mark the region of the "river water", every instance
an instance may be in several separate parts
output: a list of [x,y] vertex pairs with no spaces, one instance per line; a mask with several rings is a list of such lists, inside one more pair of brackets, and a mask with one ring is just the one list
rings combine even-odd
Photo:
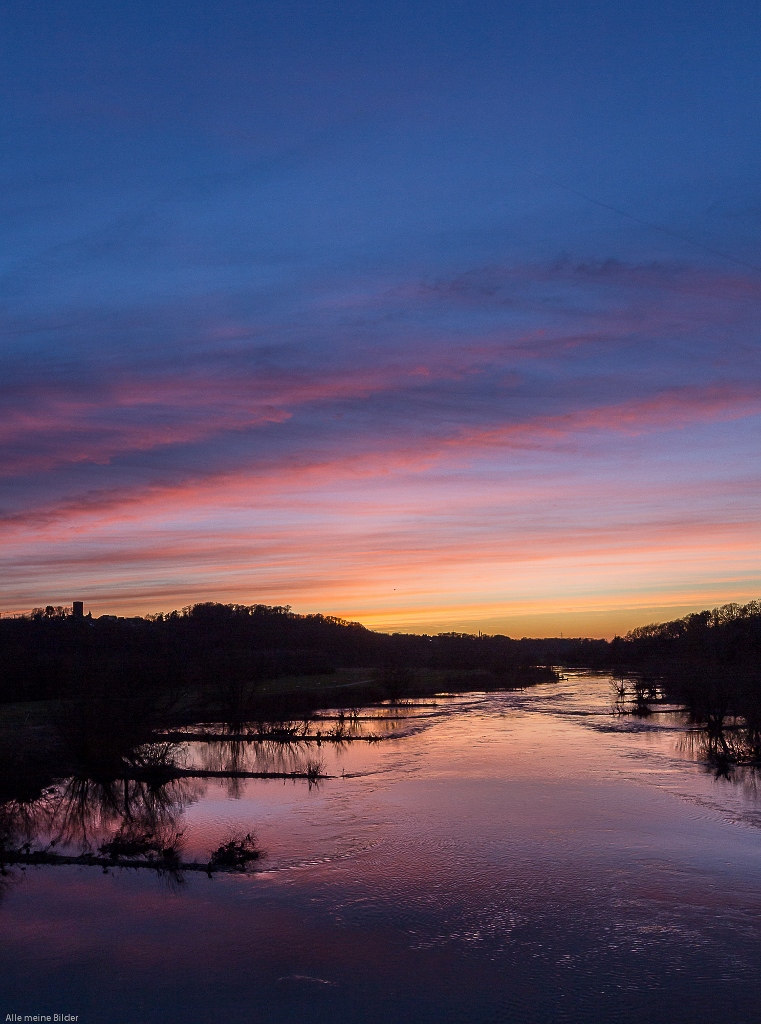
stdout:
[[[352,731],[388,735],[383,741],[294,746],[189,742],[182,755],[190,767],[298,770],[305,758],[320,759],[329,779],[183,779],[139,798],[163,814],[163,825],[181,837],[183,859],[202,859],[232,835],[253,834],[263,854],[246,873],[162,873],[138,869],[50,865],[12,869],[4,879],[0,907],[0,1014],[77,1014],[80,1024],[369,1022],[463,1022],[642,1022],[750,1024],[761,1019],[761,798],[748,771],[717,779],[697,758],[682,715],[666,710],[645,719],[612,714],[612,683],[607,677],[580,674],[521,692],[444,696],[395,709],[366,709]],[[95,788],[69,813],[60,845],[88,842],[92,850],[120,825],[119,814]]]

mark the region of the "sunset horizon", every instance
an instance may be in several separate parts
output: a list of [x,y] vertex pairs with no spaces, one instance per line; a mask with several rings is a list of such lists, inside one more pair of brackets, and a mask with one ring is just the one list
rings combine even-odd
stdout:
[[[218,20],[199,6],[176,18],[147,6],[95,15],[71,0],[43,19],[12,16],[5,73],[9,77],[6,215],[0,441],[0,613],[81,594],[96,607],[147,613],[202,600],[276,603],[358,619],[376,628],[613,634],[642,622],[761,594],[761,482],[759,478],[761,261],[757,240],[757,95],[746,86],[756,69],[740,10],[709,34],[677,5],[636,12],[553,9],[553,15],[481,5],[477,15],[459,8],[333,9],[320,15],[297,2],[284,22],[234,3]],[[704,49],[716,65],[733,72],[706,76]]]
[[[226,605],[279,607],[299,616],[320,615],[358,624],[377,632],[428,635],[453,632],[475,635],[503,635],[515,638],[583,638],[609,640],[646,625],[671,621],[728,605],[741,606],[759,600],[751,594],[742,595],[736,600],[712,597],[690,603],[594,608],[584,610],[570,609],[539,610],[509,614],[501,607],[501,613],[489,615],[471,606],[461,609],[442,609],[433,617],[430,608],[424,617],[419,611],[390,617],[377,613],[355,613],[310,606],[297,607],[286,601],[237,600],[235,596],[222,594],[149,607],[140,602],[123,604],[82,600],[85,615],[146,618],[186,610],[197,604],[213,603]],[[47,607],[71,609],[72,600],[41,600],[28,607],[4,612],[5,616],[28,616]]]

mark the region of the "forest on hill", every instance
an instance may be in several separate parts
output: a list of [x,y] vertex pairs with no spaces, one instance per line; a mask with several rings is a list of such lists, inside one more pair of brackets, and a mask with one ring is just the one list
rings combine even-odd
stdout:
[[0,619],[0,702],[40,700],[74,697],[93,690],[150,689],[178,690],[228,681],[245,681],[255,684],[284,677],[325,677],[347,668],[367,669],[390,690],[398,689],[413,672],[423,669],[482,673],[506,684],[534,678],[530,670],[557,660],[555,649],[506,637],[449,633],[434,636],[378,633],[356,623],[318,614],[300,615],[283,606],[200,603],[178,611],[146,617],[76,616],[68,608],[50,607],[35,610],[30,616]]
[[521,685],[550,678],[553,667],[564,666],[603,670],[620,675],[631,673],[660,686],[666,696],[687,706],[697,715],[743,715],[761,721],[761,602],[730,604],[663,623],[643,626],[611,641],[583,638],[515,639],[505,636],[448,632],[435,635],[385,634],[332,616],[295,614],[288,606],[199,603],[178,611],[145,617],[83,616],[61,607],[38,608],[29,616],[0,619],[0,703],[81,698],[94,694],[159,693],[174,695],[211,688],[223,695],[238,692],[262,696],[269,681],[286,678],[298,679],[301,690],[310,690],[310,678],[323,680],[344,669],[368,669],[366,692],[348,697],[367,699],[397,698],[414,691],[426,673],[464,673],[459,684],[452,678],[453,688],[492,688]]

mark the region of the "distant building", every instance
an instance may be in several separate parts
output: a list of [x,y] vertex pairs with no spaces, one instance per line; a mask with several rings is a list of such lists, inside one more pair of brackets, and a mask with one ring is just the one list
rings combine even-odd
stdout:
[[83,602],[79,601],[73,601],[73,616],[76,618],[84,618],[84,609]]

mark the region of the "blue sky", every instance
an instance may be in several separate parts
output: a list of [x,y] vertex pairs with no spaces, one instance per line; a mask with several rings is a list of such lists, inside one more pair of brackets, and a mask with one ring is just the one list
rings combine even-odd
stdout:
[[758,420],[761,407],[758,316],[761,276],[760,10],[756,4],[263,4],[213,3],[5,5],[3,9],[0,300],[3,334],[0,364],[3,609],[82,598],[94,608],[151,611],[199,599],[270,601],[357,618],[382,628],[488,628],[513,632],[610,632],[715,602],[757,596],[759,588]]

